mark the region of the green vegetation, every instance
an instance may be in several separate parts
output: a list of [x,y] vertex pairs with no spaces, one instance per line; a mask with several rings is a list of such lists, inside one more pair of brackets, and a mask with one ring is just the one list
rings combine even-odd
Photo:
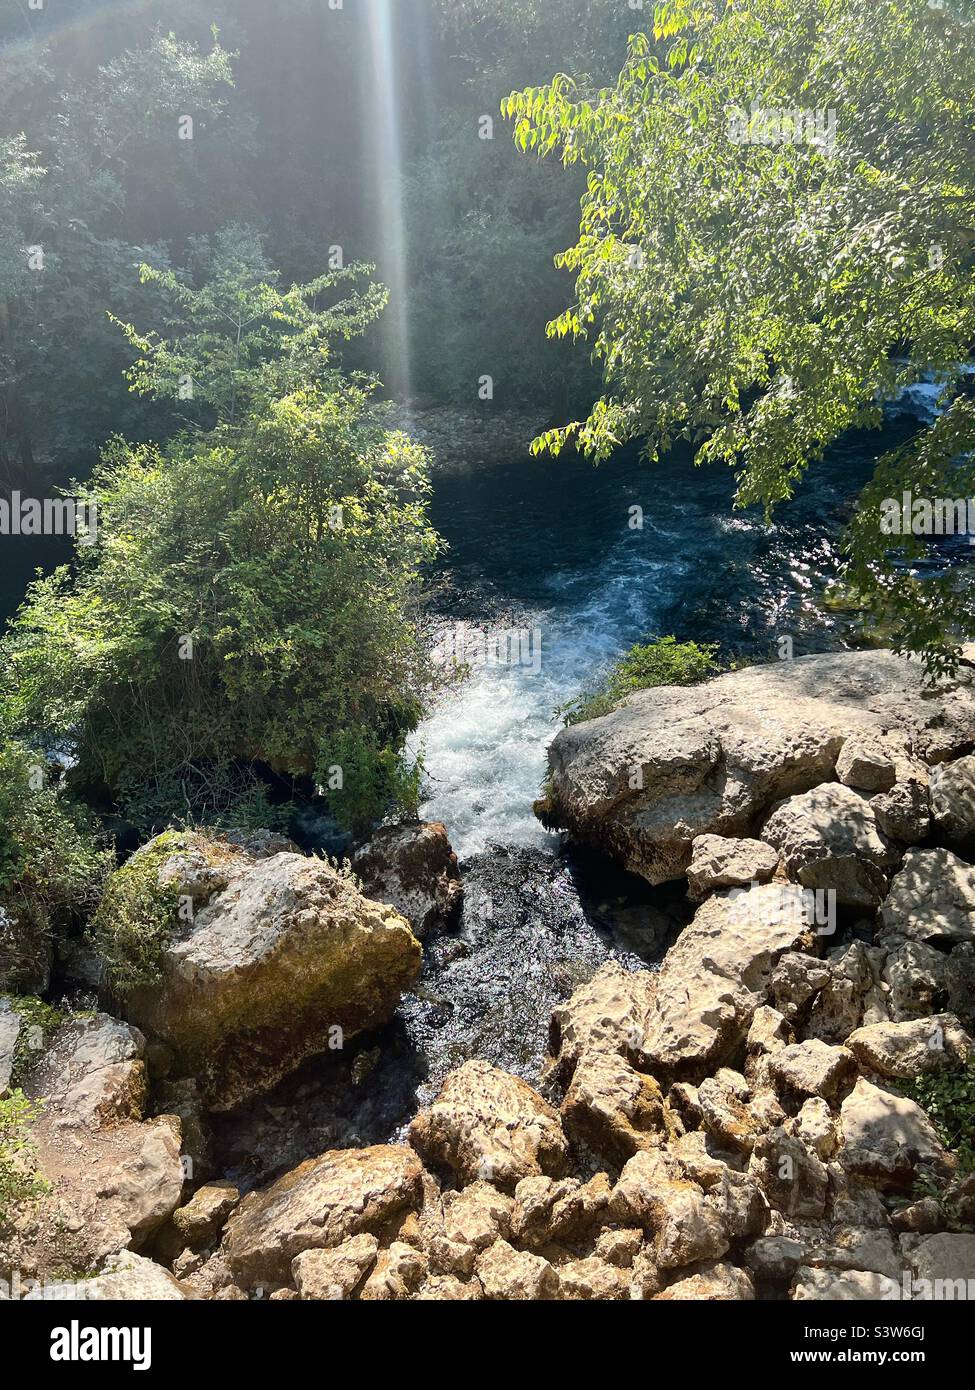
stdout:
[[958,1172],[962,1175],[975,1173],[975,1057],[964,1066],[944,1066],[919,1076],[905,1089],[907,1095],[925,1110],[934,1124],[943,1144],[958,1159]]
[[22,1084],[30,1067],[43,1049],[51,1035],[64,1020],[65,1016],[60,1010],[36,996],[8,996],[7,1000],[14,1012],[18,1014],[23,1024],[15,1049],[11,1082],[14,1087]]
[[26,1098],[21,1090],[15,1089],[10,1095],[0,1101],[0,1225],[6,1222],[14,1205],[25,1202],[38,1200],[51,1189],[45,1179],[32,1170],[34,1147],[26,1131],[28,1126],[39,1114],[40,1106]]
[[630,695],[637,691],[656,686],[697,684],[719,671],[715,644],[699,644],[692,641],[680,643],[672,636],[665,636],[645,645],[636,644],[616,663],[595,687],[555,712],[569,725],[600,717],[613,711]]
[[[128,335],[144,354],[133,370],[135,388],[162,396],[191,381],[190,407],[207,416],[161,446],[111,442],[83,495],[98,511],[99,545],[77,547],[75,563],[35,582],[4,646],[9,704],[18,731],[62,738],[78,758],[70,782],[89,797],[106,798],[145,830],[167,824],[176,815],[199,824],[234,818],[239,800],[254,797],[260,766],[320,784],[345,822],[358,828],[384,812],[391,797],[414,796],[415,772],[400,761],[404,739],[418,722],[428,670],[415,619],[420,565],[434,556],[438,542],[426,518],[428,489],[425,452],[404,436],[385,429],[368,380],[343,378],[331,364],[331,342],[359,331],[381,308],[382,292],[353,288],[366,271],[357,267],[280,291],[255,234],[235,227],[199,248],[200,285],[148,272],[172,298],[169,338]],[[320,304],[330,290],[347,291],[331,308]]]
[[879,531],[878,498],[942,485],[951,498],[971,491],[970,468],[956,473],[955,460],[975,445],[975,416],[963,393],[963,367],[975,338],[975,285],[972,252],[975,205],[970,120],[975,64],[969,7],[904,4],[902,0],[669,0],[655,7],[652,32],[633,35],[619,79],[596,96],[568,76],[514,93],[504,104],[518,147],[587,170],[578,240],[558,261],[576,276],[576,300],[549,325],[552,337],[587,338],[603,368],[604,392],[586,418],[542,434],[535,446],[557,452],[571,441],[598,461],[627,440],[642,439],[651,460],[679,437],[696,443],[699,463],[722,462],[737,469],[739,505],[772,506],[790,496],[805,471],[847,430],[880,425],[883,404],[926,367],[944,387],[945,414],[882,467],[849,537],[852,577],[879,618],[892,618],[898,646],[925,652],[933,671],[952,667],[975,614],[970,567],[922,592],[904,565],[915,549]]

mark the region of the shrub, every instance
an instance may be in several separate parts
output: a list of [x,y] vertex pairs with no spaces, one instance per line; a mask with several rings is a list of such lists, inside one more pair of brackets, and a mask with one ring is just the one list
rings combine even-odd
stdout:
[[140,987],[153,985],[161,979],[163,954],[177,924],[181,890],[176,882],[159,885],[159,870],[162,862],[182,846],[179,833],[171,832],[160,836],[133,856],[110,876],[101,901],[89,924],[88,935],[93,948],[104,963],[107,983],[115,997],[123,999]]
[[15,996],[8,996],[8,1002],[23,1024],[15,1047],[11,1083],[16,1086],[22,1083],[30,1066],[44,1046],[50,1036],[64,1020],[65,1015],[58,1009],[35,996]]
[[929,1115],[944,1145],[957,1156],[959,1172],[965,1174],[975,1172],[975,1058],[971,1058],[965,1066],[944,1066],[918,1077],[903,1089]]
[[613,712],[631,693],[654,686],[695,684],[714,674],[720,669],[715,657],[718,648],[713,644],[678,643],[674,636],[665,636],[645,645],[637,644],[615,664],[596,686],[576,699],[559,708],[557,712],[568,726]]
[[7,1222],[11,1206],[20,1202],[37,1200],[49,1190],[48,1182],[33,1171],[34,1146],[25,1130],[41,1110],[38,1104],[27,1099],[19,1089],[15,1089],[6,1099],[0,1099],[0,1223]]

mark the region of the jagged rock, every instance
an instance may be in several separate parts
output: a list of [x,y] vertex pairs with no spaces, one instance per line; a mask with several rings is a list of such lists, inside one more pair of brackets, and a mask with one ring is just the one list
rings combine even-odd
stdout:
[[606,1174],[598,1174],[585,1184],[574,1178],[557,1181],[544,1177],[522,1179],[515,1190],[516,1202],[511,1215],[510,1238],[535,1250],[556,1242],[570,1243],[586,1236],[603,1217],[611,1201],[612,1189]]
[[443,1217],[444,1231],[448,1240],[469,1247],[478,1253],[499,1238],[507,1239],[510,1234],[513,1200],[486,1182],[475,1182],[459,1192],[446,1192],[443,1198]]
[[783,953],[795,947],[807,932],[806,905],[802,890],[791,885],[768,884],[713,897],[703,904],[667,954],[656,978],[656,989],[639,1053],[647,1070],[659,1067],[689,1075],[701,1075],[733,1053],[743,1043],[755,1011],[762,1002],[774,966]]
[[910,1253],[909,1259],[915,1282],[912,1291],[914,1297],[924,1299],[953,1297],[968,1298],[975,1283],[975,1234],[957,1234],[941,1233],[931,1235],[920,1241]]
[[360,1295],[361,1301],[404,1301],[417,1291],[428,1273],[428,1261],[424,1254],[404,1242],[395,1241],[386,1249],[380,1251],[373,1269],[362,1288]]
[[769,992],[777,1010],[788,1020],[794,1020],[802,1011],[811,999],[830,982],[831,976],[829,965],[822,960],[803,952],[790,951],[782,955],[775,967],[770,978]]
[[945,1169],[947,1163],[945,1151],[924,1111],[911,1100],[879,1088],[861,1077],[841,1105],[840,1128],[842,1140],[840,1159],[847,1171],[867,1174],[876,1180],[896,1185],[914,1178],[919,1160]]
[[[787,1020],[783,1014],[767,1005],[762,1005],[755,1012],[746,1039],[746,1053],[751,1057],[757,1058],[768,1057],[793,1041],[792,1031]],[[773,972],[773,981],[777,972]]]
[[796,1137],[809,1149],[825,1162],[834,1156],[838,1145],[838,1137],[830,1108],[826,1100],[816,1096],[806,1100],[795,1117],[786,1123],[787,1130]]
[[950,837],[963,843],[975,837],[975,754],[934,767],[930,775],[930,799],[931,815],[937,826]]
[[162,1081],[156,1091],[157,1108],[177,1117],[181,1123],[183,1157],[187,1180],[202,1183],[214,1175],[213,1138],[196,1081],[190,1077]]
[[924,1017],[946,1010],[954,1014],[969,1031],[975,1030],[975,945],[967,942],[953,947],[948,954],[920,942],[892,939],[883,970],[883,980],[888,986],[889,1013],[893,1022]]
[[731,1263],[711,1261],[701,1265],[653,1296],[655,1301],[749,1301],[754,1299],[755,1291],[751,1280],[746,1272]]
[[694,1183],[675,1182],[661,1186],[655,1194],[655,1209],[651,1220],[655,1230],[652,1251],[654,1262],[660,1271],[676,1269],[705,1260],[719,1259],[729,1248],[729,1235],[719,1213]]
[[942,1067],[947,1060],[960,1064],[967,1060],[973,1049],[972,1041],[953,1014],[939,1014],[930,1017],[893,1023],[878,1023],[857,1030],[847,1038],[846,1044],[862,1067],[884,1077],[908,1080],[924,1072]]
[[903,1265],[903,1259],[890,1232],[876,1227],[861,1228],[840,1226],[834,1226],[826,1243],[818,1246],[807,1258],[808,1265],[820,1268],[861,1271],[883,1275],[899,1281]]
[[292,1262],[291,1271],[295,1286],[302,1300],[347,1300],[363,1281],[375,1263],[379,1248],[376,1237],[366,1232],[350,1238],[332,1249],[309,1249],[296,1256]]
[[882,650],[809,657],[734,671],[693,687],[660,687],[634,694],[615,713],[561,730],[549,750],[552,790],[548,812],[551,821],[568,829],[576,839],[621,858],[626,867],[655,883],[685,875],[694,838],[703,834],[744,836],[774,803],[832,779],[839,754],[847,740],[886,736],[911,748],[915,757],[935,764],[970,748],[975,724],[973,678],[969,670],[925,693],[923,663]]
[[641,1044],[646,1033],[655,987],[655,977],[648,972],[626,970],[613,960],[600,967],[590,981],[576,989],[568,1001],[555,1007],[551,1015],[550,1034],[551,1070],[560,1085],[567,1086],[580,1056],[585,1051],[626,1054]]
[[623,1269],[628,1269],[632,1264],[643,1243],[644,1232],[639,1227],[608,1228],[600,1232],[595,1245],[595,1255],[605,1262]]
[[621,1270],[594,1256],[564,1263],[558,1269],[560,1295],[563,1300],[607,1301],[620,1299],[627,1295],[627,1281]]
[[239,1204],[240,1196],[238,1188],[228,1180],[199,1187],[188,1203],[173,1213],[172,1222],[188,1247],[194,1250],[200,1250],[215,1241],[231,1212]]
[[614,1163],[622,1163],[637,1150],[662,1141],[665,1123],[662,1093],[655,1079],[636,1072],[620,1055],[591,1050],[584,1053],[577,1066],[560,1112],[566,1133],[576,1142]]
[[483,1288],[485,1298],[492,1300],[550,1300],[559,1298],[559,1278],[557,1272],[547,1260],[528,1252],[517,1251],[505,1241],[500,1239],[478,1256],[476,1267],[477,1277]]
[[749,1162],[748,1172],[760,1185],[772,1206],[795,1221],[821,1221],[825,1211],[830,1178],[825,1165],[799,1138],[780,1126],[761,1136],[756,1144]]
[[609,1207],[610,1216],[619,1224],[628,1227],[646,1229],[653,1226],[659,1211],[661,1192],[680,1178],[682,1169],[676,1159],[664,1150],[639,1151],[625,1164],[613,1189]]
[[907,851],[902,867],[892,880],[889,894],[880,909],[884,931],[889,934],[925,942],[953,943],[975,941],[975,869],[947,849],[925,849]]
[[435,927],[449,925],[457,916],[463,897],[463,886],[456,857],[451,848],[445,826],[440,823],[408,823],[380,828],[354,856],[353,867],[368,898],[387,904],[408,921],[416,937],[422,940]]
[[880,739],[852,737],[845,741],[836,763],[836,776],[842,784],[863,791],[872,793],[888,791],[897,781],[897,773],[894,758]]
[[904,844],[916,844],[924,840],[930,833],[929,789],[926,774],[923,778],[915,776],[903,781],[899,781],[888,791],[872,797],[871,804],[880,831],[887,836]]
[[406,1213],[418,1207],[422,1192],[422,1166],[412,1149],[398,1145],[380,1145],[365,1149],[332,1151],[305,1162],[265,1190],[248,1194],[230,1217],[225,1228],[222,1250],[235,1279],[249,1287],[287,1283],[293,1258],[309,1249],[337,1247],[350,1237],[364,1233],[378,1236],[395,1229]]
[[895,1231],[919,1234],[931,1234],[943,1231],[946,1221],[945,1213],[937,1200],[932,1197],[927,1197],[891,1213],[891,1224]]
[[840,1271],[829,1268],[820,1269],[803,1266],[796,1271],[791,1297],[798,1301],[872,1301],[896,1299],[900,1297],[900,1286],[897,1281],[878,1273],[852,1270]]
[[833,1044],[841,1044],[862,1022],[867,1024],[887,1018],[887,1002],[880,980],[885,953],[858,940],[830,952],[826,963],[830,973],[829,981],[814,999],[803,1030],[807,1037]]
[[730,1239],[737,1242],[758,1236],[766,1229],[770,1213],[769,1205],[757,1181],[722,1164],[722,1172],[716,1180],[706,1184],[706,1201],[719,1218]]
[[817,1039],[811,1039],[804,1042],[789,1045],[774,1054],[769,1061],[769,1069],[781,1088],[787,1092],[802,1096],[833,1097],[854,1075],[856,1068],[855,1058],[846,1048],[831,1046]]
[[888,889],[888,871],[898,858],[891,844],[879,830],[871,803],[861,794],[839,783],[825,783],[780,804],[763,826],[762,837],[780,851],[790,877],[808,888],[835,891],[838,904],[873,908],[882,901]]
[[779,857],[777,851],[761,840],[704,835],[693,840],[691,861],[687,872],[689,895],[693,900],[702,900],[711,892],[725,888],[769,881],[775,872]]
[[140,1119],[144,1112],[147,1089],[144,1038],[139,1031],[105,1014],[74,1017],[61,1024],[31,1070],[29,1088],[31,1094],[44,1098],[48,1106],[57,1111],[56,1125],[60,1128],[85,1128]]
[[557,1113],[525,1082],[475,1058],[448,1075],[434,1103],[415,1118],[410,1127],[410,1142],[427,1161],[436,1166],[451,1169],[464,1184],[483,1177],[505,1190],[512,1190],[523,1177],[542,1175],[560,1176],[567,1169],[568,1145]]
[[703,1126],[720,1146],[749,1155],[757,1138],[765,1127],[747,1103],[748,1089],[743,1078],[738,1078],[742,1084],[739,1088],[729,1082],[726,1074],[705,1078],[697,1090]]
[[386,1020],[419,970],[422,950],[402,916],[362,896],[349,879],[323,860],[283,852],[254,862],[236,847],[187,844],[162,837],[139,852],[143,856],[155,846],[159,884],[175,884],[185,896],[204,903],[165,950],[161,985],[136,991],[128,1003],[129,1018],[171,1045],[181,1070],[195,1077],[210,1108],[225,1111],[268,1088],[307,1058]]

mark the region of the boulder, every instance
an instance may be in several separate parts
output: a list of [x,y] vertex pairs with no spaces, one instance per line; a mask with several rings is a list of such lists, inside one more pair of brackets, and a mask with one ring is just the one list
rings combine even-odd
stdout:
[[173,1224],[187,1246],[195,1250],[200,1250],[213,1243],[223,1228],[230,1213],[240,1202],[240,1193],[236,1186],[227,1180],[199,1187],[188,1203],[173,1213]]
[[721,889],[770,881],[780,860],[777,851],[760,839],[730,838],[709,834],[696,837],[692,844],[691,860],[687,872],[689,895],[693,900],[702,900],[710,893]]
[[294,1258],[311,1249],[332,1249],[359,1233],[380,1236],[395,1230],[408,1212],[418,1209],[422,1194],[422,1167],[413,1149],[399,1145],[381,1145],[363,1149],[335,1150],[301,1164],[265,1190],[248,1194],[227,1220],[221,1250],[234,1277],[246,1287],[287,1284]]
[[561,1299],[571,1301],[608,1301],[617,1300],[627,1296],[627,1283],[622,1270],[594,1256],[571,1261],[559,1266],[558,1271]]
[[910,1251],[909,1260],[913,1277],[913,1298],[945,1300],[949,1298],[970,1300],[975,1289],[975,1233],[939,1233],[925,1237]]
[[975,755],[970,755],[951,762],[943,763],[932,770],[930,777],[930,800],[931,814],[935,823],[947,836],[964,844],[975,838]]
[[223,854],[208,864],[197,840],[170,850],[171,839],[156,854],[159,884],[176,884],[185,898],[203,903],[165,949],[161,984],[136,991],[128,1002],[128,1017],[171,1046],[179,1069],[195,1077],[210,1109],[227,1110],[266,1090],[309,1056],[333,1049],[359,1032],[386,1021],[420,969],[421,948],[405,920],[389,908],[364,898],[348,877],[323,860],[283,852],[252,861],[239,848],[223,846]]
[[559,1276],[548,1260],[530,1253],[516,1250],[505,1241],[499,1239],[478,1257],[476,1267],[477,1277],[488,1300],[550,1300],[559,1298]]
[[803,891],[792,885],[770,883],[714,896],[703,904],[667,954],[658,975],[644,1034],[636,1051],[647,1071],[660,1067],[685,1076],[702,1076],[742,1046],[757,1007],[763,1002],[773,968],[782,954],[795,948],[808,932],[807,904]]
[[885,933],[919,941],[943,943],[975,942],[975,869],[946,848],[915,850],[907,851],[900,871],[894,877],[881,909],[881,919]]
[[475,1058],[448,1075],[433,1105],[419,1113],[410,1125],[410,1142],[430,1165],[451,1170],[463,1185],[482,1178],[510,1192],[523,1177],[543,1175],[560,1176],[567,1170],[568,1144],[557,1113],[526,1082]]
[[828,1043],[839,1044],[862,1023],[869,1023],[887,1018],[887,1003],[881,980],[881,973],[885,957],[884,951],[855,940],[830,952],[825,963],[830,974],[824,989],[817,992],[808,1013],[803,1031],[808,1038],[815,1038]]
[[582,1055],[560,1111],[566,1133],[594,1153],[620,1165],[639,1149],[661,1142],[665,1133],[663,1098],[656,1080],[638,1072],[617,1054],[590,1050]]
[[895,761],[891,751],[880,738],[854,736],[845,741],[839,755],[836,766],[836,775],[841,784],[869,793],[887,792],[897,781],[897,771]]
[[136,1028],[104,1014],[72,1017],[60,1025],[30,1072],[28,1092],[44,1099],[58,1129],[99,1127],[143,1118],[147,1093],[147,1075],[145,1061],[145,1038]]
[[422,940],[432,929],[449,925],[457,917],[463,898],[463,886],[456,858],[449,843],[445,826],[439,823],[407,824],[382,827],[353,857],[353,867],[367,897],[390,906],[409,923],[415,936]]
[[895,784],[889,791],[873,796],[870,800],[879,830],[891,839],[906,844],[914,845],[926,839],[930,832],[929,786],[926,769],[922,775],[916,775]]
[[310,1301],[347,1300],[365,1279],[375,1263],[379,1249],[376,1237],[366,1233],[361,1233],[330,1249],[317,1248],[306,1250],[293,1259],[291,1269],[293,1281],[301,1299]]
[[[68,1297],[72,1290],[76,1290],[73,1297],[87,1301],[131,1301],[136,1302],[159,1301],[185,1301],[188,1296],[183,1286],[161,1265],[125,1249],[110,1260],[102,1272],[74,1285],[66,1284],[64,1296]],[[54,1291],[49,1288],[45,1293],[50,1298]]]
[[628,971],[614,960],[600,966],[590,981],[576,989],[569,999],[553,1008],[550,1023],[550,1070],[559,1086],[567,1086],[583,1051],[626,1054],[639,1050],[647,1031],[655,988],[655,975],[645,971]]
[[780,852],[790,877],[807,887],[835,892],[838,904],[873,908],[883,900],[888,886],[887,872],[898,857],[889,840],[878,828],[871,804],[861,793],[839,783],[827,783],[783,801],[764,824],[762,837]]
[[919,1161],[944,1170],[950,1167],[945,1151],[930,1121],[922,1109],[911,1100],[882,1089],[861,1077],[842,1104],[840,1114],[841,1148],[839,1158],[847,1171],[867,1175],[880,1185],[900,1186],[914,1179]]
[[20,1015],[16,1012],[7,998],[0,996],[0,1099],[4,1098],[10,1090],[14,1072],[17,1045],[20,1038],[23,1025]]
[[656,883],[686,875],[695,838],[701,835],[748,836],[775,803],[832,780],[844,744],[883,738],[911,748],[915,757],[934,764],[969,751],[975,734],[975,675],[967,667],[932,690],[925,688],[923,663],[885,650],[815,656],[732,671],[695,687],[657,687],[631,695],[619,709],[599,719],[576,724],[559,732],[549,751],[552,792],[545,812],[550,822],[566,829],[579,841],[620,858],[629,869]]
[[770,1072],[783,1091],[802,1097],[833,1097],[852,1079],[856,1069],[855,1057],[844,1047],[831,1046],[819,1040],[813,1039],[789,1045],[774,1054],[769,1061]]
[[922,1073],[942,1067],[947,1061],[962,1065],[972,1053],[973,1042],[953,1014],[938,1014],[930,1017],[898,1022],[873,1024],[857,1030],[847,1038],[846,1045],[863,1068],[883,1077],[910,1080]]
[[778,1127],[759,1137],[755,1145],[749,1162],[748,1173],[759,1184],[772,1206],[796,1222],[821,1220],[825,1213],[829,1184],[828,1171],[819,1157],[798,1138],[783,1127]]

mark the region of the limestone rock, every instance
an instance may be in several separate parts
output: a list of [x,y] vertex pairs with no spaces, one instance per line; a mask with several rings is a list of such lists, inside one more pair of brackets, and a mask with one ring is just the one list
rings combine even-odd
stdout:
[[895,1280],[877,1273],[853,1270],[839,1271],[829,1268],[813,1268],[804,1266],[797,1269],[791,1296],[798,1301],[872,1301],[896,1299],[900,1297],[900,1284]]
[[477,1258],[476,1272],[488,1300],[551,1300],[559,1297],[559,1276],[548,1260],[528,1252],[518,1251],[500,1238]]
[[452,1170],[463,1184],[485,1178],[504,1190],[513,1190],[521,1178],[546,1174],[559,1177],[567,1168],[568,1146],[558,1115],[527,1083],[475,1058],[448,1075],[434,1103],[415,1118],[410,1127],[410,1142],[430,1164]]
[[584,1051],[627,1054],[641,1043],[645,1035],[655,987],[655,977],[648,972],[626,970],[614,960],[602,965],[588,983],[579,987],[565,1003],[557,1005],[552,1013],[550,1027],[550,1050],[553,1060],[551,1069],[561,1085],[568,1085],[577,1062]]
[[368,898],[389,905],[410,924],[415,936],[421,940],[435,927],[449,925],[458,913],[463,897],[463,887],[456,857],[451,848],[445,827],[439,823],[407,823],[380,828],[354,856],[353,867]]
[[549,811],[552,822],[568,829],[576,839],[619,857],[626,867],[655,883],[685,875],[695,837],[706,834],[745,836],[773,804],[832,779],[842,748],[853,738],[864,741],[882,737],[910,746],[915,757],[935,764],[969,750],[975,729],[975,690],[969,669],[925,694],[922,663],[884,650],[808,657],[730,672],[695,687],[658,687],[634,694],[614,713],[561,730],[548,754],[553,788]]
[[146,1097],[145,1040],[139,1031],[105,1014],[70,1018],[59,1026],[30,1074],[30,1091],[35,1095],[44,1097],[48,1106],[56,1109],[58,1126],[64,1128],[99,1126],[142,1118]]
[[771,1073],[784,1090],[800,1096],[817,1096],[831,1098],[852,1078],[856,1068],[855,1058],[846,1048],[831,1046],[815,1038],[803,1042],[790,1045],[775,1053],[768,1062]]
[[887,872],[897,857],[888,839],[878,830],[875,814],[868,800],[851,788],[837,783],[826,783],[780,803],[762,829],[763,838],[780,851],[790,877],[808,888],[835,891],[838,904],[873,908],[883,900],[888,886]]
[[4,1097],[10,1089],[15,1063],[15,1051],[21,1034],[22,1024],[20,1016],[5,997],[0,997],[0,1100]]
[[[941,1233],[928,1236],[919,1242],[910,1253],[909,1259],[915,1282],[914,1297],[935,1298],[940,1280],[940,1298],[946,1298],[950,1286],[951,1296],[968,1298],[975,1287],[975,1234],[957,1234]],[[923,1279],[927,1287],[917,1285]]]
[[198,1188],[187,1204],[174,1212],[171,1220],[189,1248],[199,1250],[215,1241],[231,1212],[240,1202],[240,1193],[236,1186],[228,1181],[221,1181]]
[[852,737],[845,741],[837,760],[836,774],[840,782],[847,786],[870,793],[889,791],[897,779],[895,761],[880,739]]
[[703,904],[667,954],[656,978],[656,990],[639,1052],[648,1071],[660,1067],[686,1075],[703,1074],[730,1054],[743,1042],[757,1007],[762,1003],[774,965],[783,953],[795,947],[807,932],[806,902],[801,890],[791,885],[768,884],[714,896]]
[[935,941],[940,943],[975,942],[975,869],[947,849],[913,850],[907,852],[901,869],[894,877],[880,913],[884,929],[889,934],[925,942]]
[[160,986],[135,992],[128,1004],[129,1018],[170,1044],[183,1071],[196,1077],[211,1109],[226,1110],[265,1090],[309,1056],[327,1050],[337,1028],[345,1038],[385,1021],[420,969],[421,949],[404,919],[390,909],[363,897],[349,880],[323,860],[283,852],[254,862],[235,856],[206,871],[199,866],[194,854],[160,855],[159,882],[174,882],[189,896],[210,892],[205,904],[166,949]]
[[620,1299],[626,1295],[627,1283],[622,1270],[594,1256],[571,1261],[558,1267],[560,1295],[563,1300],[608,1301]]
[[772,1206],[795,1221],[818,1221],[824,1216],[829,1185],[829,1177],[825,1164],[798,1138],[781,1126],[759,1137],[749,1162],[748,1173],[759,1183]]
[[186,1301],[187,1294],[182,1286],[170,1273],[154,1262],[125,1249],[112,1258],[104,1271],[78,1285],[81,1297],[88,1301]]
[[663,1271],[680,1268],[703,1260],[719,1259],[730,1247],[728,1233],[719,1213],[694,1184],[674,1182],[659,1189],[655,1197],[653,1256],[657,1268]]
[[867,1174],[876,1180],[896,1185],[915,1178],[918,1161],[927,1162],[942,1168],[946,1166],[945,1151],[924,1111],[911,1100],[882,1089],[861,1077],[841,1105],[840,1128],[842,1139],[841,1160],[847,1171]]
[[333,1249],[309,1249],[296,1256],[292,1262],[291,1271],[296,1288],[302,1300],[348,1300],[374,1265],[378,1252],[378,1242],[373,1235],[362,1233],[348,1239]]
[[406,1146],[382,1145],[358,1150],[336,1150],[307,1161],[263,1191],[248,1194],[231,1215],[225,1228],[222,1250],[234,1277],[247,1286],[287,1283],[294,1257],[312,1248],[333,1248],[357,1234],[379,1235],[396,1227],[397,1221],[420,1204],[422,1167],[415,1153]]
[[692,899],[701,900],[711,892],[725,888],[769,881],[775,872],[779,857],[777,851],[761,840],[703,835],[693,840],[691,861],[687,872],[689,895]]
[[730,1263],[712,1261],[704,1263],[687,1273],[654,1296],[654,1301],[752,1301],[755,1296],[754,1286],[747,1272]]
[[848,1037],[846,1044],[862,1067],[884,1077],[909,1080],[922,1073],[942,1066],[948,1061],[960,1064],[967,1060],[973,1049],[973,1042],[953,1014],[938,1014],[930,1017],[892,1023],[878,1023],[859,1029]]
[[575,1141],[583,1143],[593,1152],[621,1164],[638,1149],[660,1142],[664,1134],[664,1115],[662,1094],[656,1080],[635,1071],[620,1055],[589,1050],[580,1060],[560,1111],[566,1133]]
[[395,1241],[386,1249],[380,1251],[373,1269],[362,1288],[360,1295],[361,1301],[406,1301],[417,1291],[428,1273],[428,1263],[426,1255],[402,1241]]
[[951,838],[964,843],[975,837],[975,755],[970,755],[951,762],[943,763],[932,770],[930,778],[930,800],[932,819]]

